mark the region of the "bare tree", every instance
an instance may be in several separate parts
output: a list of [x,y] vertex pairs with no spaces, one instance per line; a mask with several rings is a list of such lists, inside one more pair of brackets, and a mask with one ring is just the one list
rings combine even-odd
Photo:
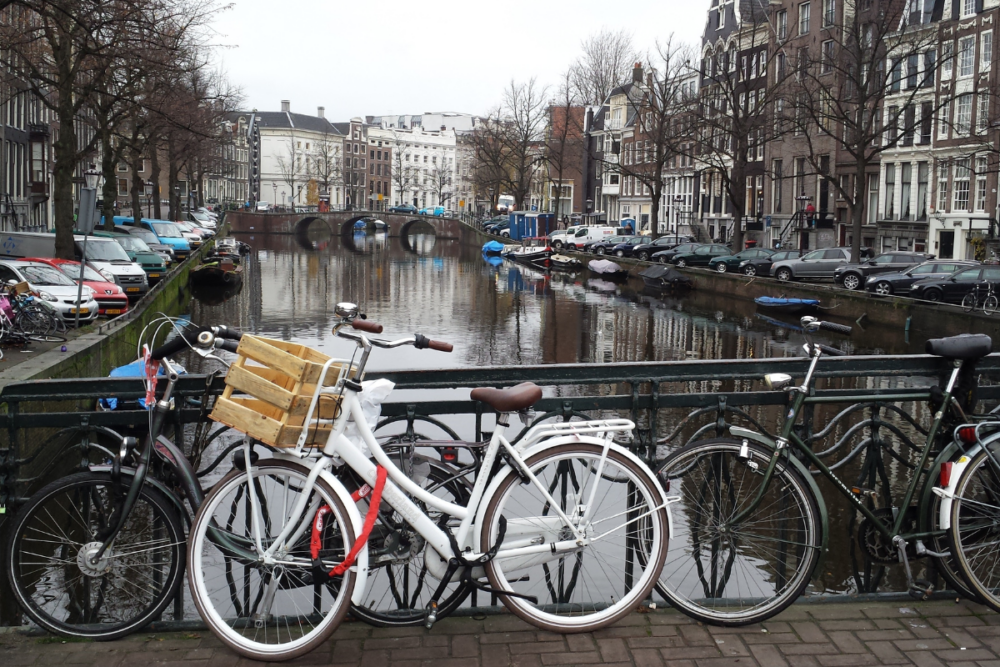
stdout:
[[634,63],[638,60],[638,51],[633,47],[632,34],[623,29],[614,32],[605,28],[600,31],[587,37],[581,44],[582,54],[570,68],[569,77],[576,94],[582,104],[593,105],[601,105],[613,89],[627,79]]
[[622,176],[621,183],[628,179],[649,195],[651,200],[650,230],[654,238],[659,236],[659,214],[664,185],[664,173],[671,160],[691,152],[694,142],[692,115],[698,106],[693,85],[694,79],[689,66],[692,56],[690,49],[675,45],[672,38],[664,44],[657,44],[655,54],[650,57],[649,71],[644,73],[637,66],[632,86],[623,95],[628,112],[626,116],[633,118],[632,136],[622,141],[621,155],[605,163],[605,168],[618,172]]
[[392,186],[397,196],[396,206],[408,203],[407,194],[415,186],[417,177],[414,168],[411,164],[411,154],[407,148],[404,140],[394,130],[393,135],[392,158],[392,172],[391,176]]
[[553,206],[554,213],[558,218],[560,211],[564,182],[569,171],[575,168],[578,174],[583,162],[583,107],[578,104],[578,99],[572,81],[571,71],[563,75],[558,95],[548,108],[548,123],[546,129],[545,152],[549,181],[554,189]]
[[[933,121],[939,109],[948,108],[953,98],[949,93],[936,94],[934,83],[939,68],[952,69],[955,54],[935,52],[939,38],[937,26],[918,23],[909,26],[908,4],[897,2],[862,2],[846,0],[841,14],[829,22],[828,40],[817,57],[802,49],[793,54],[783,47],[778,53],[779,63],[794,63],[794,71],[785,72],[789,81],[789,120],[795,129],[794,140],[805,149],[811,173],[826,182],[847,205],[852,231],[852,262],[860,261],[861,237],[865,214],[869,172],[874,166],[876,173],[883,153],[904,146],[930,144]],[[829,154],[839,152],[840,172],[829,167]]]
[[437,205],[443,206],[451,199],[452,195],[453,175],[451,170],[444,166],[435,166],[431,171],[430,177],[432,190],[435,194],[437,198]]
[[324,133],[319,141],[314,143],[315,150],[313,155],[312,170],[311,174],[322,188],[323,194],[332,195],[331,187],[341,182],[343,167],[341,151],[343,146],[342,137],[336,137],[328,133]]
[[302,154],[298,147],[294,134],[289,141],[285,154],[276,156],[276,161],[281,180],[289,186],[289,194],[293,201],[296,194],[296,184],[300,181],[304,174],[302,164]]
[[499,143],[501,161],[499,173],[503,175],[503,186],[514,199],[516,208],[523,208],[530,196],[534,180],[544,159],[543,144],[547,110],[545,88],[539,87],[534,78],[520,84],[512,81],[506,90],[501,110],[492,123],[495,138]]

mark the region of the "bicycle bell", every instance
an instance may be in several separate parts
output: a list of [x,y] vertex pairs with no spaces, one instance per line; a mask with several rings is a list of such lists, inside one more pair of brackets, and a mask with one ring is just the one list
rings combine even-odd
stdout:
[[335,309],[335,313],[337,317],[348,320],[352,320],[358,317],[359,309],[357,305],[349,302],[341,302],[336,305]]

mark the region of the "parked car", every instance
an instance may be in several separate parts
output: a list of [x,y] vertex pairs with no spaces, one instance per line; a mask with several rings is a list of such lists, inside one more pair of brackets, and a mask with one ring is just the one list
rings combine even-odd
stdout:
[[424,215],[437,217],[441,217],[444,215],[445,209],[443,206],[433,206],[429,207],[422,208],[417,212],[421,215]]
[[151,231],[143,227],[128,227],[116,224],[115,232],[132,236],[139,239],[145,243],[149,249],[161,256],[167,265],[169,265],[177,261],[175,253],[172,246],[161,243],[156,235]]
[[132,261],[140,266],[146,273],[147,278],[151,283],[160,280],[165,274],[168,261],[159,254],[152,251],[142,239],[125,232],[115,231],[116,232],[95,231],[94,236],[99,237],[112,238],[121,246]]
[[197,212],[208,216],[213,221],[217,222],[219,217],[215,212],[203,206],[196,209]]
[[850,290],[863,289],[869,276],[885,273],[896,273],[929,260],[934,259],[934,255],[924,253],[892,251],[883,253],[859,264],[849,264],[838,267],[834,274],[834,281]]
[[418,211],[417,207],[409,204],[403,204],[388,208],[388,212],[393,213],[416,214]]
[[670,263],[670,261],[676,254],[683,253],[688,253],[704,244],[690,242],[692,243],[684,243],[667,250],[660,251],[653,254],[650,258],[654,261],[664,264]]
[[190,253],[191,248],[179,227],[169,221],[152,219],[140,219],[140,224],[136,225],[132,217],[115,216],[114,223],[118,225],[143,228],[154,233],[160,243],[171,246],[177,260],[182,261],[186,259]]
[[986,281],[990,283],[995,291],[1000,292],[1000,265],[963,267],[949,276],[942,278],[929,278],[916,281],[911,287],[910,296],[914,298],[958,304],[979,282]]
[[99,306],[94,297],[94,290],[84,284],[80,301],[77,301],[79,286],[59,270],[44,264],[19,260],[15,261],[0,261],[0,284],[5,284],[11,280],[18,282],[27,282],[34,296],[47,302],[65,322],[74,322],[79,307],[80,322],[91,322],[98,316]]
[[[558,230],[551,233],[548,236],[550,244],[555,250],[561,250],[565,244],[566,245],[574,239],[579,227],[577,226],[572,226],[562,230]],[[572,246],[575,247],[575,241]]]
[[930,260],[901,272],[880,274],[868,277],[864,288],[869,292],[885,296],[893,295],[902,296],[908,295],[911,290],[911,286],[919,280],[947,278],[960,269],[979,266],[979,262],[974,261],[948,260]]
[[[851,256],[851,248],[828,248],[811,251],[797,259],[784,260],[773,264],[771,269],[772,275],[781,281],[797,280],[801,278],[832,279],[837,268],[850,262]],[[862,249],[862,256],[869,256],[871,252],[866,249]]]
[[270,204],[265,201],[258,201],[255,208],[256,212],[266,212],[270,211]]
[[800,250],[777,250],[772,255],[765,257],[753,258],[744,260],[739,264],[737,270],[745,275],[752,276],[760,275],[768,277],[771,273],[771,268],[774,263],[789,259],[795,259],[801,256]]
[[99,314],[105,316],[114,316],[124,314],[128,309],[129,304],[128,298],[123,289],[116,284],[109,281],[92,268],[79,262],[70,260],[43,258],[25,258],[25,261],[48,265],[58,270],[74,282],[79,281],[82,267],[82,275],[84,286],[92,289],[99,308]]
[[622,228],[606,226],[578,226],[575,236],[567,239],[566,245],[578,249],[586,249],[587,244],[591,244],[598,241],[602,241],[614,236],[624,236]]
[[743,261],[753,259],[764,259],[769,258],[773,255],[775,251],[762,248],[750,248],[735,254],[716,257],[710,260],[708,267],[720,273],[724,273],[737,270]]
[[582,250],[586,252],[602,255],[609,254],[614,247],[632,237],[617,235],[597,239],[583,244]]
[[705,244],[699,246],[691,251],[678,253],[670,258],[670,262],[676,266],[681,268],[689,266],[707,266],[714,257],[726,256],[731,253],[731,249],[725,245],[719,244]]
[[216,229],[217,224],[215,219],[207,213],[196,210],[188,212],[188,218],[207,228],[212,230]]
[[640,260],[647,261],[657,252],[672,249],[684,243],[695,243],[695,239],[689,236],[682,236],[673,235],[669,236],[663,236],[651,241],[649,237],[643,237],[643,243],[637,245],[632,248],[632,256]]
[[648,241],[648,237],[638,236],[628,236],[623,242],[619,243],[611,248],[610,253],[618,257],[631,257],[634,253],[634,248],[644,244]]

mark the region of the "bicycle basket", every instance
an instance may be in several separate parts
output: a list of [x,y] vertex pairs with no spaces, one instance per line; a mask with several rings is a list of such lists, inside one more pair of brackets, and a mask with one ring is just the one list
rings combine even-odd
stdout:
[[[237,350],[238,358],[231,366],[225,378],[226,388],[214,405],[210,418],[243,432],[273,447],[295,447],[299,438],[311,401],[317,390],[323,367],[331,358],[306,346],[244,334]],[[323,446],[332,430],[332,421],[339,413],[340,395],[321,394],[312,420],[308,426],[307,446]],[[355,369],[346,361],[334,360],[323,379],[323,386],[332,386]]]

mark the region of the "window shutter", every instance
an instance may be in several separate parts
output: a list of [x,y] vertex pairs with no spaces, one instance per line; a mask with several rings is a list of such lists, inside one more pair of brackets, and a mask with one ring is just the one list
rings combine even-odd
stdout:
[[983,0],[976,0],[976,13],[979,14],[983,12]]
[[958,20],[960,16],[960,4],[963,0],[951,0],[952,4],[952,20]]

